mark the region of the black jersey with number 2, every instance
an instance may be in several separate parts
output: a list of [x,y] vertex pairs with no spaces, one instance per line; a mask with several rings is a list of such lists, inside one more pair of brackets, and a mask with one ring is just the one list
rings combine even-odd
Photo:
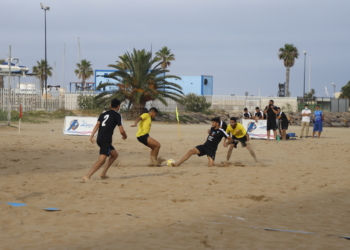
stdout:
[[110,142],[112,142],[112,137],[116,126],[122,126],[122,119],[121,115],[117,112],[113,110],[111,110],[105,112],[101,114],[98,120],[100,123],[97,139],[97,141]]
[[222,129],[221,128],[217,129],[211,128],[209,134],[207,138],[207,141],[203,145],[210,149],[216,151],[217,149],[217,147],[223,137],[227,138],[228,136],[228,134]]

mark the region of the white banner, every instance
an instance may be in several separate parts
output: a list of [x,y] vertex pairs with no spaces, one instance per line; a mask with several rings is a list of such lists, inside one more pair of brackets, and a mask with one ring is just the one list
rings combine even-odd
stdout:
[[66,116],[65,119],[64,123],[63,134],[74,135],[91,135],[93,129],[97,122],[98,117],[86,117],[70,116]]
[[[267,129],[266,131],[267,124],[267,120],[258,120],[258,122],[252,119],[242,119],[242,124],[247,131],[250,137],[250,138],[259,139],[267,139]],[[270,139],[275,140],[273,130],[270,130]]]

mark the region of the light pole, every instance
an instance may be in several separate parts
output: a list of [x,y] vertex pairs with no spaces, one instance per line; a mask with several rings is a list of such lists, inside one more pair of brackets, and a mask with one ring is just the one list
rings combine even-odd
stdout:
[[45,13],[45,79],[44,77],[45,81],[45,95],[46,95],[45,106],[46,112],[47,110],[47,49],[46,32],[46,11],[51,9],[49,8],[51,7],[47,6],[43,5],[45,4],[40,3],[41,7],[41,9],[43,9]]
[[304,55],[304,77],[303,92],[303,100],[305,97],[305,81],[306,67],[306,51],[303,51]]
[[335,99],[335,92],[336,84],[335,83],[331,83],[331,84],[334,88],[334,95],[333,93]]

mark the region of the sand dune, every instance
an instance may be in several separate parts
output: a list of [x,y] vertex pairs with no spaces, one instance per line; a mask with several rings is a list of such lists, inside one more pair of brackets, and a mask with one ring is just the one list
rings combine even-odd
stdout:
[[[150,151],[135,139],[136,128],[130,128],[131,122],[124,122],[129,138],[124,142],[116,131],[113,144],[121,156],[108,172],[110,179],[100,180],[97,172],[89,182],[82,182],[81,178],[98,158],[98,147],[90,143],[87,137],[62,135],[63,120],[43,124],[22,124],[21,136],[13,129],[0,129],[0,249],[345,249],[350,248],[350,240],[331,236],[350,236],[350,189],[349,184],[350,156],[349,129],[326,128],[321,139],[305,139],[283,142],[251,141],[260,163],[254,163],[248,151],[239,145],[233,152],[230,166],[223,168],[207,168],[207,158],[194,156],[178,168],[161,167],[157,168],[147,167]],[[182,138],[178,138],[176,124],[153,123],[151,135],[161,143],[160,155],[167,159],[171,158],[177,161],[190,149],[204,142],[208,125],[182,125]],[[271,228],[311,232],[318,235],[283,232],[267,231],[259,228]],[[227,149],[220,145],[217,155],[217,161],[224,161]],[[23,207],[10,207],[6,202],[26,203]],[[41,210],[48,207],[58,207],[62,211],[50,212]],[[291,127],[289,131],[298,133],[300,127]]]

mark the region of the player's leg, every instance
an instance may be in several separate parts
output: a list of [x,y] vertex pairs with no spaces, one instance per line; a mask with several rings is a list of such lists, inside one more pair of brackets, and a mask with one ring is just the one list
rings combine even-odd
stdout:
[[323,125],[321,121],[318,125],[319,125],[318,128],[318,138],[322,137],[321,136],[321,132],[323,131]]
[[286,129],[282,129],[282,140],[285,141],[286,141]]
[[101,178],[104,179],[109,177],[106,174],[109,168],[117,158],[118,157],[118,153],[113,147],[110,152],[110,156],[101,174],[100,175]]
[[306,123],[305,127],[306,125],[306,137],[308,137],[309,131],[309,124],[311,123],[307,122]]
[[100,154],[99,157],[98,161],[96,162],[90,170],[82,179],[85,181],[89,180],[94,173],[106,162],[107,156],[108,155]]
[[274,140],[276,140],[277,136],[277,130],[275,129],[273,130],[274,136]]
[[303,134],[305,126],[305,122],[303,122],[301,123],[301,127],[300,138],[304,137],[303,136]]
[[190,150],[180,159],[181,160],[177,163],[172,163],[173,167],[177,167],[181,165],[182,163],[186,161],[193,155],[197,154],[197,155],[201,154],[201,153],[198,148],[194,148]]
[[267,141],[270,141],[270,130],[267,130]]
[[161,146],[159,142],[150,137],[148,137],[147,140],[147,145],[150,149],[151,147],[150,159],[154,166],[158,166],[160,165],[157,160],[158,160],[158,154]]
[[226,159],[226,163],[229,161],[232,154],[232,151],[235,146],[234,144],[230,144],[229,146],[229,150],[228,148]]

